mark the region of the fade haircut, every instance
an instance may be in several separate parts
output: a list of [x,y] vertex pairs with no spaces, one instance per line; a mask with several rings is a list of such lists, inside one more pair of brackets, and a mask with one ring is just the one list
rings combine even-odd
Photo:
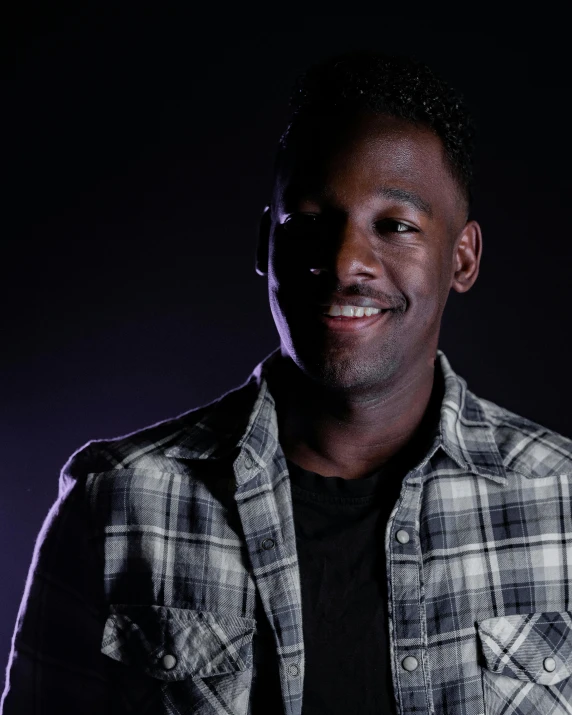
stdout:
[[370,52],[360,52],[337,56],[312,66],[297,79],[290,102],[292,110],[289,125],[280,140],[276,164],[277,172],[284,152],[293,141],[317,123],[365,109],[375,113],[388,115],[430,128],[441,139],[446,163],[461,192],[469,210],[471,202],[471,193],[475,125],[465,106],[462,97],[426,65],[415,59]]

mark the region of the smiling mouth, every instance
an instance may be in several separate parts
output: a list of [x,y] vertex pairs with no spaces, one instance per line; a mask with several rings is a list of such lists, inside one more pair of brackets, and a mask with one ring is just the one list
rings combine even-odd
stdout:
[[383,309],[379,312],[368,316],[343,316],[345,315],[334,316],[324,313],[319,316],[321,323],[332,331],[341,332],[352,332],[364,329],[380,321],[385,320],[385,316],[393,311],[390,309]]
[[374,306],[366,306],[343,304],[333,304],[328,307],[328,309],[323,311],[326,315],[332,316],[355,317],[357,318],[380,313],[385,308]]

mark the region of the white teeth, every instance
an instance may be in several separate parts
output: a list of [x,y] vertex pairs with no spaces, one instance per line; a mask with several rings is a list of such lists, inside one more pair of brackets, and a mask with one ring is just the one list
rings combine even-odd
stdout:
[[342,306],[338,305],[331,305],[326,314],[330,316],[358,317],[369,316],[375,314],[380,313],[381,309],[370,307],[351,306],[345,305]]

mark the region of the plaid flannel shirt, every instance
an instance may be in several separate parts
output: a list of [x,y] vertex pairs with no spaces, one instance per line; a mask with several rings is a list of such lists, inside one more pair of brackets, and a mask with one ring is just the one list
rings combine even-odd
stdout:
[[[71,456],[61,472],[59,495],[39,534],[15,630],[3,701],[3,715],[101,715],[105,713],[243,715],[252,711],[252,698],[269,663],[276,666],[286,715],[301,715],[304,659],[300,587],[288,470],[279,442],[275,405],[265,376],[280,352],[276,350],[260,363],[244,384],[209,404],[120,438],[90,441]],[[572,567],[572,441],[472,394],[439,350],[436,365],[444,375],[445,391],[433,445],[419,464],[407,474],[386,528],[390,653],[397,710],[402,715],[561,715],[572,713],[572,627],[570,571]],[[270,627],[264,632],[261,614]]]

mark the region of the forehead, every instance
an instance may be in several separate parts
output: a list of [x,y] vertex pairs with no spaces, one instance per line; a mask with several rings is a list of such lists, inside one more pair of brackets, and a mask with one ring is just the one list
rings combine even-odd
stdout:
[[430,129],[399,118],[365,112],[331,121],[318,119],[293,136],[283,153],[276,177],[275,198],[281,206],[307,198],[331,198],[352,195],[352,200],[378,195],[381,188],[409,191],[422,195],[426,201],[446,212],[458,210],[460,195],[457,184],[447,166],[442,143],[439,137]]

